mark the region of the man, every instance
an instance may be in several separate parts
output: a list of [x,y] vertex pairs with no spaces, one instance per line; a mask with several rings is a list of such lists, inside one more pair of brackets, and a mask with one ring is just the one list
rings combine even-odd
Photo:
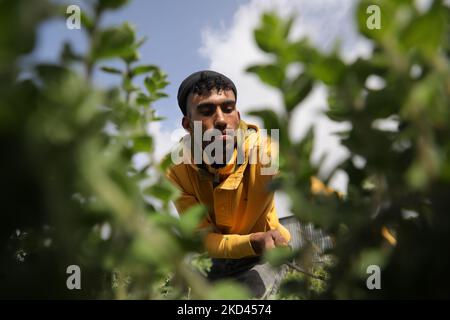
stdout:
[[290,239],[289,231],[280,224],[275,209],[273,192],[268,189],[268,184],[276,173],[260,161],[261,154],[274,158],[276,153],[269,140],[263,140],[257,126],[245,123],[241,118],[236,103],[237,91],[233,82],[222,74],[212,71],[201,71],[192,74],[181,83],[178,93],[178,103],[183,114],[182,126],[189,133],[184,141],[188,142],[190,154],[183,159],[188,160],[174,165],[168,170],[167,178],[181,190],[181,197],[174,203],[180,215],[190,207],[197,204],[204,204],[208,210],[208,215],[199,228],[209,230],[204,238],[205,247],[214,262],[208,277],[212,282],[219,279],[232,278],[248,286],[255,297],[264,297],[275,292],[286,269],[276,270],[261,261],[261,255],[267,250],[280,246],[287,246]]

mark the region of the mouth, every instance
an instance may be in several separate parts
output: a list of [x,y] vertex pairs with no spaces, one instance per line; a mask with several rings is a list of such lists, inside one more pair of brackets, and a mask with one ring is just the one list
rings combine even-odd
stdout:
[[217,136],[217,139],[221,141],[225,141],[233,139],[232,138],[232,136],[226,134],[222,134],[222,135]]
[[222,133],[218,135],[214,135],[211,140],[212,141],[218,140],[219,141],[226,141],[231,140],[233,139],[233,135],[227,134],[227,131],[225,130],[221,132]]

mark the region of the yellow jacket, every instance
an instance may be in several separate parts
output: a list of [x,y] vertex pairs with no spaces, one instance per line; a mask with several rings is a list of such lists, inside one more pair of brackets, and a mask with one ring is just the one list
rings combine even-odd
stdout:
[[189,207],[200,203],[205,205],[208,210],[208,215],[198,228],[210,228],[210,232],[204,237],[204,245],[211,258],[242,258],[256,255],[250,243],[250,235],[254,233],[277,229],[288,242],[290,238],[290,232],[280,224],[276,213],[274,201],[274,193],[267,189],[267,184],[276,174],[261,174],[263,166],[260,161],[249,161],[251,152],[259,152],[261,146],[265,146],[270,154],[270,143],[261,139],[258,127],[241,121],[246,129],[244,148],[245,152],[244,162],[218,185],[214,189],[213,184],[214,174],[194,164],[187,164],[183,163],[174,165],[168,169],[167,176],[170,181],[181,190],[181,196],[174,202],[179,214],[183,214]]

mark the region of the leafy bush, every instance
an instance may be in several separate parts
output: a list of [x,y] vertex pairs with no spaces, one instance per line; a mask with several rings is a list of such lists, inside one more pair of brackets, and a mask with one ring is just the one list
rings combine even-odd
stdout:
[[[146,127],[159,120],[151,105],[163,96],[168,77],[156,65],[138,64],[138,49],[142,42],[128,23],[103,29],[98,23],[105,11],[120,9],[127,0],[97,0],[81,17],[90,45],[85,53],[74,52],[68,43],[63,46],[59,62],[27,66],[23,59],[35,46],[36,28],[46,20],[66,12],[49,1],[0,1],[0,114],[2,222],[0,226],[0,296],[10,298],[246,298],[246,292],[227,282],[211,288],[200,274],[210,266],[203,256],[192,258],[191,252],[201,251],[201,242],[194,229],[205,210],[195,207],[180,220],[169,214],[168,203],[177,197],[177,191],[161,176],[169,161],[158,163],[153,158],[153,138]],[[278,114],[269,109],[252,113],[264,119],[265,128],[281,128],[281,175],[271,186],[287,193],[292,201],[292,210],[301,221],[313,222],[334,237],[336,245],[332,252],[334,263],[323,269],[311,270],[315,275],[327,275],[328,283],[316,282],[305,286],[304,278],[291,273],[280,297],[375,298],[448,297],[450,260],[448,254],[450,241],[450,182],[449,101],[450,87],[449,8],[436,0],[427,12],[419,12],[410,1],[386,1],[359,2],[357,17],[360,30],[374,45],[373,57],[345,63],[337,52],[321,53],[305,39],[287,39],[294,19],[285,21],[274,14],[266,14],[254,35],[259,47],[273,57],[273,63],[249,67],[264,82],[280,90],[284,99],[284,113]],[[342,143],[349,149],[350,157],[339,165],[349,176],[347,195],[313,193],[310,187],[310,177],[317,175],[320,164],[311,164],[310,157],[314,139],[313,129],[300,141],[292,141],[287,132],[293,112],[318,84],[327,86],[330,120],[349,122],[351,130],[340,133]],[[120,87],[101,90],[91,80],[98,68],[122,79]],[[382,8],[382,29],[369,31],[366,27],[366,7],[374,2]],[[367,265],[376,264],[382,268],[382,290],[367,290]],[[67,290],[67,270],[70,265],[81,266],[81,290]],[[150,154],[147,166],[139,170],[132,165],[132,158],[141,151]],[[386,85],[377,91],[365,86],[369,76],[381,77]],[[376,125],[377,120],[389,118],[398,124],[398,130],[386,131]],[[290,79],[286,69],[295,62],[303,65],[303,72]],[[279,264],[291,252],[272,252],[272,260]],[[104,65],[104,60],[121,59],[124,69]],[[308,255],[299,250],[296,258],[308,264]],[[146,75],[143,87],[136,84],[137,75]],[[364,159],[361,166],[355,158]]]
[[[272,63],[248,67],[248,71],[257,74],[261,81],[279,90],[284,100],[284,111],[278,114],[269,109],[251,112],[263,120],[266,128],[280,128],[280,165],[281,177],[272,184],[273,190],[283,190],[291,199],[293,212],[303,222],[312,222],[334,237],[336,245],[332,252],[336,263],[326,271],[330,276],[326,291],[318,296],[325,298],[414,298],[449,297],[450,239],[450,140],[450,60],[450,43],[449,8],[440,1],[434,1],[427,12],[418,11],[412,1],[359,1],[356,17],[360,31],[374,46],[372,57],[345,63],[336,50],[330,53],[323,53],[316,49],[304,38],[290,40],[289,34],[294,18],[284,20],[273,13],[266,13],[254,35],[259,48],[273,57]],[[331,120],[349,123],[350,130],[338,133],[342,143],[351,155],[326,177],[322,177],[325,182],[340,168],[349,176],[347,195],[315,193],[310,189],[310,178],[318,174],[320,164],[310,162],[314,136],[313,129],[300,141],[291,141],[287,131],[292,124],[292,114],[317,85],[326,86],[329,106],[326,114]],[[381,10],[382,29],[369,30],[366,26],[368,5],[377,4]],[[378,265],[381,269],[381,290],[369,290],[366,285],[368,265]],[[389,119],[397,125],[397,129],[388,131],[377,125],[382,119]],[[374,89],[366,85],[368,77],[378,77],[385,86]],[[300,63],[304,70],[293,78],[287,74],[288,67]],[[301,280],[297,288],[299,297],[311,296]],[[292,293],[293,284],[291,280],[289,287]]]
[[[230,297],[233,291],[221,285],[212,288],[187,260],[186,254],[201,250],[201,242],[195,231],[197,224],[204,214],[202,207],[195,207],[180,220],[170,215],[167,204],[179,194],[162,174],[169,162],[157,163],[153,156],[153,138],[148,132],[148,126],[161,119],[156,116],[151,104],[166,96],[167,75],[154,65],[138,64],[139,56],[138,49],[144,40],[137,39],[135,30],[129,23],[103,28],[98,24],[105,11],[118,9],[128,2],[121,0],[101,0],[94,2],[89,10],[83,10],[81,20],[90,44],[86,53],[75,52],[68,43],[62,47],[60,62],[29,67],[22,63],[23,56],[32,52],[35,44],[35,31],[38,25],[47,19],[58,16],[64,19],[66,9],[42,0],[37,8],[34,0],[0,2],[1,21],[0,42],[0,137],[2,144],[2,222],[0,226],[0,270],[1,296],[9,298],[185,298]],[[123,79],[121,86],[103,90],[96,88],[92,80],[93,74],[104,61],[112,58],[122,61],[124,70],[102,65],[101,70]],[[79,265],[81,272],[81,290],[69,290],[66,285],[69,276],[66,272],[69,265]],[[132,165],[133,156],[143,152],[150,156],[145,168],[139,169]],[[134,82],[137,75],[145,75],[144,90]]]

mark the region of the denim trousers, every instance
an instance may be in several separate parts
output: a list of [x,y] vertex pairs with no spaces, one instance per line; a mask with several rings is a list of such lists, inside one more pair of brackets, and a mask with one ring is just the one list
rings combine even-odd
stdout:
[[220,280],[230,279],[236,281],[249,289],[253,298],[264,299],[271,299],[277,292],[281,282],[288,270],[287,264],[277,268],[273,267],[267,262],[262,261],[261,257],[248,257],[250,258],[232,259],[212,259],[212,266],[210,271],[208,274],[208,279],[212,282]]

